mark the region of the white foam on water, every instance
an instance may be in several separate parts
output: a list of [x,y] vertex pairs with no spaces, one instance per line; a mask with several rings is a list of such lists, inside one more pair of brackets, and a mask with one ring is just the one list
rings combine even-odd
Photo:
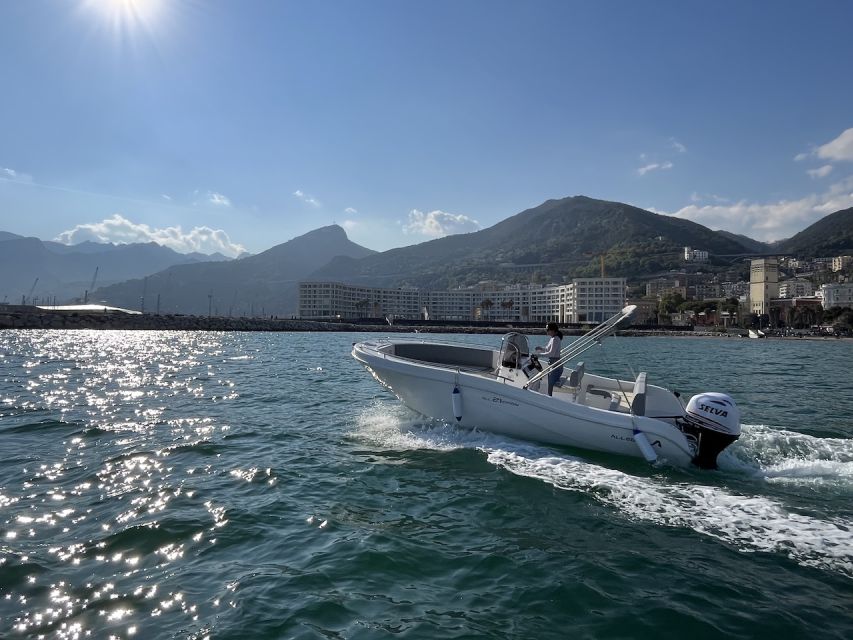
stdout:
[[616,470],[558,456],[532,458],[510,451],[494,450],[487,452],[489,461],[517,474],[539,479],[561,489],[582,492],[634,519],[666,526],[688,528],[730,544],[741,551],[761,551],[782,553],[802,564],[829,569],[853,578],[853,521],[835,521],[823,520],[788,510],[781,503],[764,496],[734,494],[723,488],[686,483],[671,482],[662,477],[648,478],[632,476]]
[[[739,494],[720,487],[673,481],[661,476],[640,477],[588,462],[581,458],[560,454],[546,447],[525,444],[488,433],[459,429],[454,426],[417,417],[402,406],[378,403],[357,417],[356,435],[387,448],[448,450],[468,448],[484,451],[489,462],[517,475],[537,479],[563,490],[580,492],[634,520],[650,522],[662,526],[688,528],[724,542],[743,552],[768,552],[781,553],[803,565],[826,569],[853,578],[853,521],[842,519],[821,519],[792,511],[768,496]],[[791,439],[824,460],[813,460],[797,471],[781,446],[778,460],[768,466],[757,466],[758,471],[768,477],[814,477],[826,463],[825,472],[836,473],[839,469],[830,463],[849,464],[850,441],[841,440],[841,450],[823,440],[783,431],[782,439]],[[775,451],[772,441],[780,432],[769,433],[755,427],[746,439],[747,452],[756,446]],[[748,464],[734,457],[736,467]]]
[[434,420],[418,415],[399,403],[389,404],[378,401],[356,417],[356,429],[354,435],[373,444],[389,449],[404,451],[422,449],[445,451],[460,449],[476,449],[485,447],[491,442],[503,442],[507,440],[492,434],[475,430],[458,428],[442,421]]
[[743,472],[773,483],[825,485],[853,490],[853,439],[837,438],[823,438],[762,425],[744,425],[741,437],[720,456],[719,463],[722,469]]

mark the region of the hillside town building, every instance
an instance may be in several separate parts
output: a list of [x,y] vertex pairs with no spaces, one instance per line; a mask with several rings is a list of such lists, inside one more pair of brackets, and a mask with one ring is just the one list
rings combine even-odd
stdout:
[[625,306],[626,292],[626,278],[599,278],[574,278],[571,283],[559,285],[499,285],[490,283],[475,287],[447,290],[420,290],[412,288],[377,288],[330,282],[301,282],[299,288],[299,317],[305,319],[350,319],[387,317],[411,319],[518,322],[598,323],[617,313]]
[[788,298],[808,297],[814,295],[814,286],[809,280],[801,279],[793,279],[779,283],[779,298],[789,299]]
[[691,262],[708,262],[709,258],[709,252],[705,250],[692,249],[691,247],[685,245],[684,250],[684,261]]
[[749,296],[751,312],[760,315],[769,313],[770,299],[779,298],[779,270],[778,259],[774,258],[763,258],[752,260],[750,268],[750,287]]
[[822,284],[817,295],[821,299],[823,308],[828,309],[840,307],[844,307],[853,308],[853,283],[832,283],[828,284]]
[[832,258],[831,267],[832,272],[838,272],[843,270],[850,266],[853,262],[853,256],[840,256]]

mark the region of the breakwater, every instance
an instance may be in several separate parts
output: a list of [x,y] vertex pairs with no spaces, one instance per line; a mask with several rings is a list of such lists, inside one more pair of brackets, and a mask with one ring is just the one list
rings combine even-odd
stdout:
[[[461,323],[457,326],[446,323],[434,324],[427,323],[415,325],[410,321],[405,324],[332,322],[296,319],[201,316],[174,314],[149,314],[60,312],[47,310],[13,310],[0,313],[0,329],[90,329],[113,330],[155,330],[265,332],[309,332],[313,331],[338,332],[428,333],[493,334],[503,334],[515,330],[530,334],[531,327],[516,327],[510,324],[486,324]],[[626,335],[663,335],[694,334],[691,327],[651,329],[635,327],[620,333]],[[563,333],[567,335],[582,335],[590,327],[563,328]]]

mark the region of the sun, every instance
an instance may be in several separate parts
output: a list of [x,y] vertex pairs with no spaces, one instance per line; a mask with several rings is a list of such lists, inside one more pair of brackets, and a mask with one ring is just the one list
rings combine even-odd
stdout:
[[148,31],[152,31],[156,26],[157,21],[161,18],[166,4],[166,0],[84,0],[84,6],[88,9],[99,14],[115,32],[132,32],[140,29]]

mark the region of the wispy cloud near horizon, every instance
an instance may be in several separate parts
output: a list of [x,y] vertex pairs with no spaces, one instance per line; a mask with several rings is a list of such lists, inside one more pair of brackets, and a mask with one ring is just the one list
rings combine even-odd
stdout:
[[322,205],[318,200],[299,189],[298,189],[291,194],[312,207],[318,208]]
[[33,178],[31,175],[17,171],[11,168],[5,167],[0,167],[0,179],[6,180],[12,182],[17,182],[27,184],[33,183]]
[[637,173],[642,176],[652,171],[663,170],[668,170],[674,167],[673,163],[669,161],[667,161],[660,163],[650,163],[641,167],[637,169]]
[[208,192],[208,202],[216,206],[225,207],[231,207],[232,205],[231,200],[226,196],[222,194],[215,192]]
[[827,164],[815,169],[807,170],[808,175],[813,178],[821,178],[827,176],[833,169],[832,165]]
[[768,241],[780,240],[793,235],[827,215],[853,206],[853,175],[833,184],[821,193],[814,193],[796,200],[781,200],[773,202],[751,202],[744,200],[729,204],[719,203],[711,205],[691,204],[669,214],[676,217],[688,219],[713,229],[721,229],[746,235],[759,240]]
[[670,138],[670,143],[673,149],[679,153],[686,153],[687,149],[686,146],[674,138]]

